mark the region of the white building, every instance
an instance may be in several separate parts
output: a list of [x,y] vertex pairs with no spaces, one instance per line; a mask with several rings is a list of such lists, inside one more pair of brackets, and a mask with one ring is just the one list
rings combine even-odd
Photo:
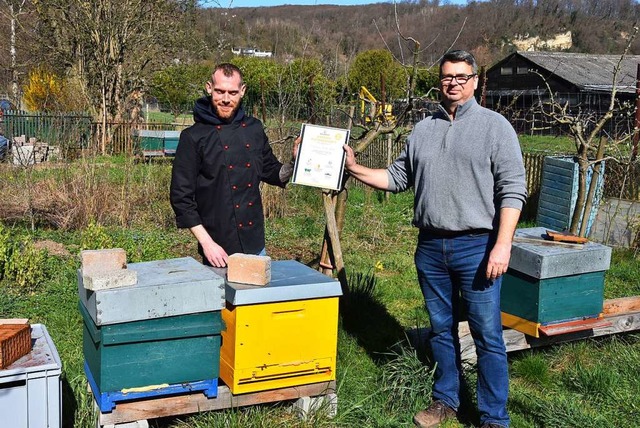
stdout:
[[232,47],[231,50],[234,55],[248,56],[265,58],[274,56],[271,51],[264,51],[253,48],[242,47],[236,48]]

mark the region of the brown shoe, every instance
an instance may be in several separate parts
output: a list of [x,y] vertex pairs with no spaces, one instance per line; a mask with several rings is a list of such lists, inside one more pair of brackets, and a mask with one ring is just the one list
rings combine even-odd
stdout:
[[439,426],[441,422],[445,421],[446,419],[455,418],[456,416],[456,411],[441,401],[434,401],[428,408],[417,413],[413,419],[415,425],[421,428],[430,428]]

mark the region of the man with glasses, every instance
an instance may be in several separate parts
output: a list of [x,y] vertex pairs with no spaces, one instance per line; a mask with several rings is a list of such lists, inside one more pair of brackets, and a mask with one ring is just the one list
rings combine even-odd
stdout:
[[346,168],[357,179],[375,188],[397,192],[413,187],[415,198],[413,223],[419,230],[415,261],[418,277],[430,319],[431,327],[429,340],[436,366],[431,406],[415,415],[414,422],[419,427],[435,427],[445,420],[456,417],[459,406],[462,374],[458,329],[460,309],[464,309],[476,348],[478,367],[477,398],[482,428],[507,427],[510,421],[506,409],[508,390],[508,371],[506,351],[502,335],[500,304],[501,276],[507,271],[514,232],[526,197],[525,172],[518,140],[513,128],[502,116],[479,105],[473,96],[478,84],[476,60],[470,53],[458,50],[445,53],[440,63],[440,86],[442,101],[437,112],[416,125],[399,157],[387,169],[370,169],[356,163],[353,150],[346,145]]

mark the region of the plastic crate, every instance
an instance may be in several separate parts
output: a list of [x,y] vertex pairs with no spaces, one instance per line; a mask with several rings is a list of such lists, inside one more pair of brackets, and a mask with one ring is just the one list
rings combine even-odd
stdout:
[[56,349],[44,325],[33,323],[31,332],[32,346],[31,352],[16,361],[4,370],[0,370],[0,426],[15,428],[48,428],[61,427],[62,404],[61,399],[61,362]]

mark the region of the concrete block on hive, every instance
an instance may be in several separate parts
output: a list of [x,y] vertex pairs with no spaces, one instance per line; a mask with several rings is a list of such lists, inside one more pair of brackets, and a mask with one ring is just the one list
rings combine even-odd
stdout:
[[118,248],[112,249],[90,250],[83,250],[80,254],[82,270],[83,274],[89,274],[98,271],[105,271],[126,269],[127,265],[126,260],[126,253],[124,249]]
[[137,284],[137,272],[127,269],[126,256],[125,250],[120,248],[113,249],[93,250],[84,250],[80,252],[82,279],[84,288],[92,291],[131,286]]
[[271,258],[267,256],[252,255],[236,253],[229,256],[228,261],[227,278],[229,282],[232,282],[263,286],[268,284],[271,280]]
[[87,274],[83,274],[83,282],[84,288],[94,291],[137,285],[137,273],[135,270],[123,269],[118,270],[98,271]]

